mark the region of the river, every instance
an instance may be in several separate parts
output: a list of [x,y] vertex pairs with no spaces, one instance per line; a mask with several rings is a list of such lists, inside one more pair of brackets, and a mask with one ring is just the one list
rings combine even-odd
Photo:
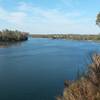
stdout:
[[57,40],[47,39],[37,38],[33,39],[31,37],[28,41],[16,44],[11,45],[6,47],[7,46],[1,46],[0,51],[0,100],[55,100],[55,96],[56,96],[62,93],[64,86],[64,80],[76,80],[78,76],[82,74],[86,71],[87,67],[91,62],[91,57],[92,53],[100,51],[100,43],[96,43],[91,41],[83,41],[63,40]]

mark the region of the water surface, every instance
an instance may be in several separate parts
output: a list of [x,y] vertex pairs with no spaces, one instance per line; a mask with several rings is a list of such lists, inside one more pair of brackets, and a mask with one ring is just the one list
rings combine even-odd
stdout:
[[78,73],[78,72],[83,73],[86,69],[88,64],[90,64],[91,60],[91,54],[94,52],[99,52],[100,50],[100,43],[91,42],[87,41],[82,41],[62,40],[42,39],[29,39],[29,41],[23,42],[19,44],[15,45],[8,46],[4,48],[0,48],[0,100],[54,100],[56,95],[62,93],[63,89],[63,84],[64,80],[72,80],[77,79]]

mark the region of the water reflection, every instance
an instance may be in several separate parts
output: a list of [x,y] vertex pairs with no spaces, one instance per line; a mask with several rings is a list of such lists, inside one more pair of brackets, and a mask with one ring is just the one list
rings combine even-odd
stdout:
[[19,47],[17,46],[21,46],[22,42],[12,42],[14,43],[8,42],[0,42],[0,48],[7,48],[15,46]]
[[9,43],[1,43],[0,41],[0,47],[4,49],[0,49],[0,100],[55,100],[55,96],[62,93],[64,84],[64,80],[72,80],[77,79],[77,75],[78,76],[85,71],[87,67],[91,62],[91,56],[93,52],[100,52],[100,45],[99,43],[89,42],[79,41],[81,42],[75,41],[60,40],[42,39],[28,39],[30,40],[25,42]]

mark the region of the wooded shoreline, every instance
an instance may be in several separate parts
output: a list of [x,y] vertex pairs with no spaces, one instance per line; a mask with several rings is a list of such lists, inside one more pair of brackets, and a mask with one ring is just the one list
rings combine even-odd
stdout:
[[21,32],[17,30],[14,31],[6,29],[1,31],[0,32],[0,42],[15,42],[24,41],[28,40],[28,33],[24,32]]
[[99,34],[97,35],[87,35],[73,34],[31,34],[30,36],[33,38],[47,38],[56,39],[60,39],[73,40],[90,40],[99,41],[100,39],[100,35]]

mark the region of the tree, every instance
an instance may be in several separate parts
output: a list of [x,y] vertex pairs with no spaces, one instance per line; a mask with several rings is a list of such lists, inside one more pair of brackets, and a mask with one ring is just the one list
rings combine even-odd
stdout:
[[28,33],[24,32],[21,32],[16,30],[16,31],[6,29],[2,31],[0,31],[0,41],[9,41],[7,42],[12,41],[23,41],[28,39]]
[[96,22],[96,26],[97,24],[100,28],[100,11],[97,15]]

